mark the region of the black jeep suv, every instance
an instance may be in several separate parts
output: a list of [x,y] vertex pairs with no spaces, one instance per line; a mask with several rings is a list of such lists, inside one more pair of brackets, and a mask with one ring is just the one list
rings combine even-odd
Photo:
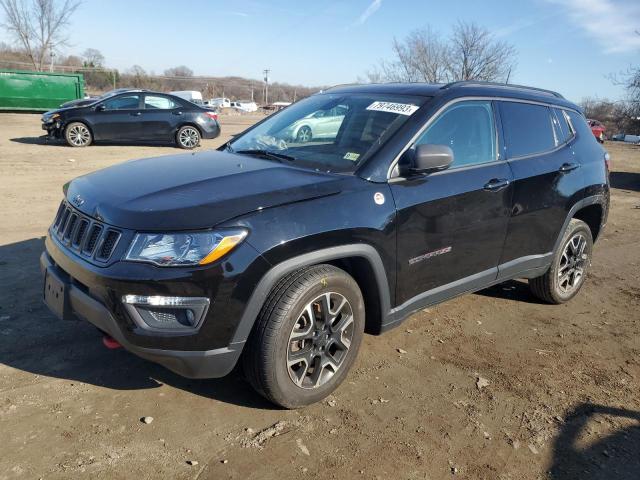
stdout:
[[46,304],[61,318],[87,320],[128,350],[190,378],[226,376],[240,360],[251,385],[273,402],[293,409],[322,399],[341,383],[352,366],[365,331],[378,334],[392,328],[418,309],[513,278],[527,278],[535,295],[549,303],[563,303],[574,297],[584,283],[595,242],[606,221],[609,201],[608,155],[596,141],[579,109],[555,92],[519,86],[461,82],[446,85],[398,84],[337,87],[300,101],[250,128],[216,151],[127,162],[75,179],[64,187],[65,197],[50,228],[41,260]]

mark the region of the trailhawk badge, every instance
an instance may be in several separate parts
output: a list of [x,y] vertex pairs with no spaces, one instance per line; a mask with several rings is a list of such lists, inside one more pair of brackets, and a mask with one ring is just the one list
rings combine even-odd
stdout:
[[445,254],[451,252],[452,248],[451,245],[443,248],[420,255],[420,256],[409,259],[408,263],[411,265],[433,257]]

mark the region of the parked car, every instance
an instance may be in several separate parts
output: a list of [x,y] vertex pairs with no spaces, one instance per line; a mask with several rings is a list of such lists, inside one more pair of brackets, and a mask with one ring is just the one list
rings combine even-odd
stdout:
[[348,110],[346,106],[339,105],[327,111],[320,110],[309,115],[291,125],[284,134],[293,141],[300,143],[304,143],[314,140],[331,139],[335,138],[344,119],[345,114]]
[[[215,151],[192,155],[170,156],[126,162],[75,179],[65,186],[64,197],[48,233],[41,259],[45,302],[59,318],[88,320],[114,343],[189,378],[224,377],[241,361],[250,384],[270,401],[290,409],[325,398],[345,379],[356,358],[365,331],[376,335],[395,327],[414,312],[462,294],[516,278],[528,279],[533,295],[550,304],[566,303],[580,291],[590,270],[593,247],[606,223],[609,204],[608,154],[595,140],[579,108],[554,92],[511,85],[459,82],[446,85],[408,84],[342,86],[308,97],[268,117]],[[320,142],[290,142],[291,127],[319,112],[333,112],[339,107],[342,119],[335,135]]]
[[230,99],[225,97],[221,97],[219,98],[215,98],[208,101],[208,105],[213,107],[222,108],[229,108],[231,105]]
[[604,125],[600,122],[596,120],[587,120],[593,134],[599,143],[604,143],[605,139],[605,133],[606,129]]
[[613,141],[624,141],[625,135],[624,133],[620,133],[612,136],[611,139]]
[[200,106],[204,106],[203,98],[201,92],[197,91],[173,91],[168,93],[183,99]]
[[627,143],[640,144],[640,135],[636,135],[626,134],[625,133],[623,141]]
[[245,112],[250,113],[255,112],[259,109],[258,108],[256,103],[252,101],[236,101],[230,103],[230,107]]
[[71,147],[85,147],[96,141],[125,141],[174,142],[181,148],[190,149],[199,145],[201,138],[216,138],[220,132],[216,113],[175,96],[157,92],[127,89],[110,92],[88,103],[49,111],[42,115],[42,128],[47,131],[50,137],[63,138]]

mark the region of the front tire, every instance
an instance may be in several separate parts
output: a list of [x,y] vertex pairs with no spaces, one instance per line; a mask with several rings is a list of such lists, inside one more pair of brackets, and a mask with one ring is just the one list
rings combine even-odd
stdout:
[[181,127],[176,134],[176,142],[179,147],[183,149],[192,149],[198,146],[201,138],[200,133],[197,128],[190,125],[186,125]]
[[311,128],[309,126],[303,125],[298,131],[296,137],[296,142],[299,143],[306,143],[312,140],[313,136]]
[[360,289],[354,279],[342,270],[330,265],[317,265],[297,271],[283,278],[273,289],[261,311],[245,349],[243,365],[247,379],[256,390],[270,401],[285,408],[296,408],[308,405],[323,399],[337,388],[344,379],[354,362],[363,336],[365,320],[364,303]]
[[548,271],[542,276],[529,280],[530,291],[538,298],[548,303],[555,304],[565,303],[576,295],[584,283],[591,260],[593,244],[593,240],[590,228],[585,222],[574,218],[569,223],[561,241],[559,249],[554,256],[552,264]]
[[92,134],[89,128],[84,123],[80,122],[71,122],[65,129],[65,139],[68,145],[72,147],[85,147],[91,145],[92,141]]

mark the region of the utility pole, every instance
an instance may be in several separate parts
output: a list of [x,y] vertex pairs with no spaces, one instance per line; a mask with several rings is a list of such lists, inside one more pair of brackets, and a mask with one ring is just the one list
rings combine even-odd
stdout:
[[265,105],[268,105],[268,86],[270,69],[266,69],[264,70],[263,70],[265,86],[265,90],[264,101]]
[[53,51],[50,51],[50,72],[53,72],[53,65],[54,57],[55,55]]

